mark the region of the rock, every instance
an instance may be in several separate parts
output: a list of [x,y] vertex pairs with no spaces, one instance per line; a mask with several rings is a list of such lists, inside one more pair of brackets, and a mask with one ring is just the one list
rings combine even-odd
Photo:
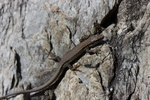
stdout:
[[78,44],[83,37],[87,37],[94,34],[94,22],[98,21],[98,25],[101,25],[102,29],[106,29],[101,33],[105,36],[102,43],[90,49],[93,52],[85,53],[83,56],[72,63],[73,67],[78,67],[76,71],[66,70],[56,82],[46,91],[46,90],[34,95],[36,93],[31,93],[32,96],[20,95],[14,97],[14,100],[27,100],[27,98],[33,100],[47,100],[51,99],[62,100],[147,100],[150,98],[149,94],[150,90],[149,82],[150,78],[150,62],[150,37],[149,33],[150,31],[150,4],[149,0],[84,0],[37,0],[26,0],[22,1],[16,0],[12,1],[6,0],[0,2],[0,39],[0,89],[0,96],[2,96],[19,91],[38,87],[47,82],[53,75],[57,69],[58,63],[53,58],[51,53],[61,57]]

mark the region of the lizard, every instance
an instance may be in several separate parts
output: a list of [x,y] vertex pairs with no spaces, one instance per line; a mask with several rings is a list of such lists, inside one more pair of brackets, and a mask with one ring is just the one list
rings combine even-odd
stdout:
[[[68,67],[71,62],[72,62],[79,57],[85,52],[87,48],[90,48],[94,45],[92,44],[99,43],[104,37],[104,36],[100,34],[96,34],[91,36],[90,37],[77,45],[67,53],[63,56],[58,65],[58,67],[56,71],[49,81],[48,81],[44,84],[39,87],[35,88],[29,90],[21,91],[14,93],[10,94],[0,97],[0,100],[5,99],[9,97],[15,96],[21,94],[29,93],[34,92],[39,92],[44,90],[50,87],[59,77],[66,67]],[[72,67],[70,67],[68,68],[72,70]]]
[[94,23],[94,27],[95,31],[94,32],[95,34],[100,33],[105,29],[105,27],[104,29],[100,23],[98,23],[97,19]]

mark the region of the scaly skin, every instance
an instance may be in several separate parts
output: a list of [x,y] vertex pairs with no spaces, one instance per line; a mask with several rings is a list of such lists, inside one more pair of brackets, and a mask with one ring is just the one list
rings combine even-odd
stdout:
[[58,66],[58,68],[51,79],[47,82],[41,86],[36,88],[34,88],[30,90],[21,91],[14,93],[10,94],[0,97],[0,100],[5,99],[9,97],[14,96],[21,94],[29,93],[34,92],[39,92],[44,90],[48,88],[55,82],[56,82],[56,81],[64,70],[68,65],[69,64],[76,59],[82,55],[86,50],[85,50],[87,46],[89,48],[90,47],[97,42],[103,39],[104,37],[104,36],[100,34],[96,34],[96,35],[91,36],[87,39],[79,44],[75,47],[62,57]]

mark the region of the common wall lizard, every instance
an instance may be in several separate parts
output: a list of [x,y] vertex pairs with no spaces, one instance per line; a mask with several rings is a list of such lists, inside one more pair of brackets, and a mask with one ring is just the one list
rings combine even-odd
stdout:
[[29,93],[34,92],[39,92],[44,90],[48,88],[55,82],[56,82],[56,81],[64,70],[68,65],[69,64],[82,55],[86,50],[86,48],[88,48],[92,47],[92,45],[96,43],[101,41],[104,37],[104,36],[100,34],[96,34],[96,35],[91,36],[87,39],[82,42],[75,47],[62,57],[62,58],[59,63],[58,68],[51,79],[47,82],[41,86],[36,88],[34,88],[30,90],[21,91],[14,93],[10,94],[0,97],[0,100],[13,96],[15,96],[21,94]]

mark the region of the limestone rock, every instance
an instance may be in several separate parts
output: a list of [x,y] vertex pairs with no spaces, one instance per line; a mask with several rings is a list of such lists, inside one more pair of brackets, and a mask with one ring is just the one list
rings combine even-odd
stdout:
[[72,67],[78,67],[76,71],[67,70],[60,76],[62,77],[48,89],[34,95],[35,93],[31,93],[32,96],[23,95],[23,94],[14,97],[14,100],[52,100],[50,99],[57,100],[149,100],[150,96],[150,55],[150,0],[37,0],[22,0],[24,1],[16,0],[4,0],[0,2],[0,84],[0,96],[2,96],[19,91],[38,87],[47,82],[53,75],[57,69],[58,64],[51,54],[51,52],[57,56],[61,57],[78,44],[79,44],[81,39],[94,34],[94,27],[93,23],[97,21],[105,30],[102,33],[105,37],[100,44],[89,49],[94,52],[84,53],[81,58],[72,63]]

